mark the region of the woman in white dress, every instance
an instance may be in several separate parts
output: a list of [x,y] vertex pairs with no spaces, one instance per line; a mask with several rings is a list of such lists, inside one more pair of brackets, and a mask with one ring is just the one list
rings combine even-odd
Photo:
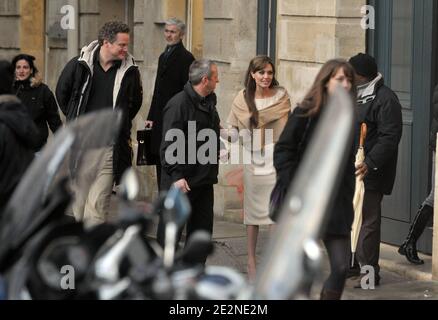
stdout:
[[243,145],[244,175],[244,223],[247,227],[247,245],[248,255],[247,268],[249,280],[254,280],[256,273],[256,251],[257,239],[260,225],[274,225],[269,216],[269,203],[270,195],[276,181],[276,174],[273,164],[273,154],[274,146],[286,124],[291,107],[290,99],[286,90],[280,86],[275,78],[275,67],[271,59],[266,56],[257,56],[251,60],[245,78],[245,89],[241,90],[235,98],[227,121],[230,127],[239,130],[240,141]]

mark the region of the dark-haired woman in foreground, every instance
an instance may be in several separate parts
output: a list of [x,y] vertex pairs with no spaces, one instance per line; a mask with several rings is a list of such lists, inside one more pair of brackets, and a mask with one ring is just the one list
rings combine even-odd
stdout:
[[[325,63],[319,72],[311,88],[302,102],[298,104],[289,118],[282,134],[275,147],[274,156],[274,164],[279,182],[286,189],[291,183],[323,110],[327,103],[329,95],[333,93],[338,84],[350,93],[352,101],[355,101],[354,70],[346,60],[336,59]],[[325,282],[321,295],[321,299],[328,300],[337,300],[341,298],[345,284],[349,264],[351,227],[354,215],[352,202],[354,194],[355,183],[354,151],[351,145],[351,151],[343,175],[334,205],[325,232],[322,236],[323,241],[328,253],[331,270],[330,276]],[[325,161],[322,159],[315,159],[315,161]],[[337,127],[334,122],[333,127]]]

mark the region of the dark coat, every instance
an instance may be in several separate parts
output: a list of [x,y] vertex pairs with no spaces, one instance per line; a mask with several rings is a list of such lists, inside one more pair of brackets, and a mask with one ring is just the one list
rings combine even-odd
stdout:
[[0,95],[0,217],[3,210],[19,181],[33,159],[35,147],[38,143],[38,130],[33,122],[27,109],[15,96],[10,95]]
[[159,155],[160,145],[162,138],[163,116],[163,109],[171,98],[178,93],[183,90],[185,84],[187,83],[189,75],[189,68],[193,61],[195,60],[192,54],[183,46],[181,41],[173,50],[169,57],[165,59],[165,53],[162,53],[159,58],[154,90],[151,104],[147,120],[154,122],[152,131],[151,144],[149,152],[154,156],[156,163],[159,163]]
[[[311,117],[304,117],[305,112],[301,107],[296,107],[290,116],[278,142],[276,143],[274,151],[274,164],[280,184],[287,190],[293,180],[307,147],[319,120],[319,116]],[[347,163],[341,174],[342,178],[338,192],[334,202],[332,211],[330,212],[325,234],[328,235],[336,235],[349,236],[354,216],[353,205],[353,200],[355,184],[354,150],[352,142]],[[314,161],[324,161],[319,158]]]
[[50,89],[46,85],[35,79],[30,79],[23,81],[15,81],[13,88],[13,92],[22,102],[28,109],[31,116],[39,131],[39,142],[36,151],[38,151],[46,144],[49,132],[48,131],[48,125],[53,133],[59,129],[62,125],[62,122],[58,110],[58,106],[54,96]]
[[358,100],[358,124],[365,122],[367,125],[367,135],[364,146],[365,156],[365,162],[368,167],[368,173],[364,180],[366,190],[371,190],[380,192],[386,195],[391,195],[396,175],[398,152],[398,147],[402,134],[402,119],[401,106],[395,93],[385,85],[382,78],[376,85],[373,93]]
[[[120,78],[119,86],[115,82],[113,96],[117,97],[114,101],[114,109],[122,110],[123,114],[122,126],[120,134],[114,146],[113,161],[113,172],[116,184],[118,184],[124,171],[132,165],[131,130],[133,120],[141,106],[143,97],[142,84],[140,74],[138,68],[132,56],[128,55],[126,59],[122,61],[121,65],[117,72],[116,81]],[[66,116],[68,120],[73,120],[86,112],[85,108],[87,105],[91,88],[92,67],[94,59],[94,54],[98,47],[97,40],[87,47],[83,48],[80,56],[72,59],[66,66],[62,72],[58,81],[56,92],[56,96],[61,110]]]
[[436,151],[436,144],[438,128],[438,85],[437,85],[434,90],[433,98],[432,115],[432,119],[430,133],[430,140],[429,144],[432,151]]
[[[160,153],[162,169],[161,186],[161,190],[167,190],[175,182],[183,178],[186,179],[190,188],[194,188],[206,185],[212,185],[217,183],[220,141],[219,142],[220,130],[220,121],[218,113],[216,109],[216,96],[214,92],[201,101],[200,97],[194,90],[191,84],[188,82],[182,91],[175,96],[169,101],[164,110],[163,133],[163,140]],[[165,141],[166,133],[172,129],[180,129],[184,134],[183,148],[185,152],[183,162],[169,163],[166,157],[166,152],[169,147],[174,144],[174,140],[170,141]],[[213,147],[213,154],[206,154],[214,159],[210,162],[205,164],[201,164],[196,156],[201,147],[207,144]],[[199,132],[204,129],[212,129],[215,133],[214,141],[210,141],[207,137],[207,142],[197,140]],[[192,132],[189,128],[189,121],[196,124],[196,132]],[[190,144],[196,142],[195,150],[190,151]],[[194,157],[194,161],[189,160]]]

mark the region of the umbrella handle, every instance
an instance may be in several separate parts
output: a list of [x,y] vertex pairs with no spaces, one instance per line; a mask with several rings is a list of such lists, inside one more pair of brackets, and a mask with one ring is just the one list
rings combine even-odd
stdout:
[[360,147],[363,147],[364,146],[365,138],[366,140],[367,131],[367,127],[366,123],[362,123],[361,125],[360,136]]

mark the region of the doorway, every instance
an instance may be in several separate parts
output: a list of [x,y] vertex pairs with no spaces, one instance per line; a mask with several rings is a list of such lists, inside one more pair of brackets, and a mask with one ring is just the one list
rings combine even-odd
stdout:
[[[381,0],[368,2],[375,7],[376,15],[376,29],[368,31],[368,52],[376,57],[380,70],[384,76],[386,85],[393,89],[399,98],[402,106],[403,122],[403,135],[399,147],[399,154],[396,181],[392,195],[384,198],[382,209],[382,241],[398,246],[405,238],[419,206],[429,191],[430,170],[429,131],[431,115],[431,105],[432,91],[436,75],[436,64],[433,58],[433,49],[436,45],[436,13],[437,6],[433,0],[418,1],[412,0]],[[426,230],[419,242],[419,250],[429,254],[432,250],[432,235],[430,230]]]

